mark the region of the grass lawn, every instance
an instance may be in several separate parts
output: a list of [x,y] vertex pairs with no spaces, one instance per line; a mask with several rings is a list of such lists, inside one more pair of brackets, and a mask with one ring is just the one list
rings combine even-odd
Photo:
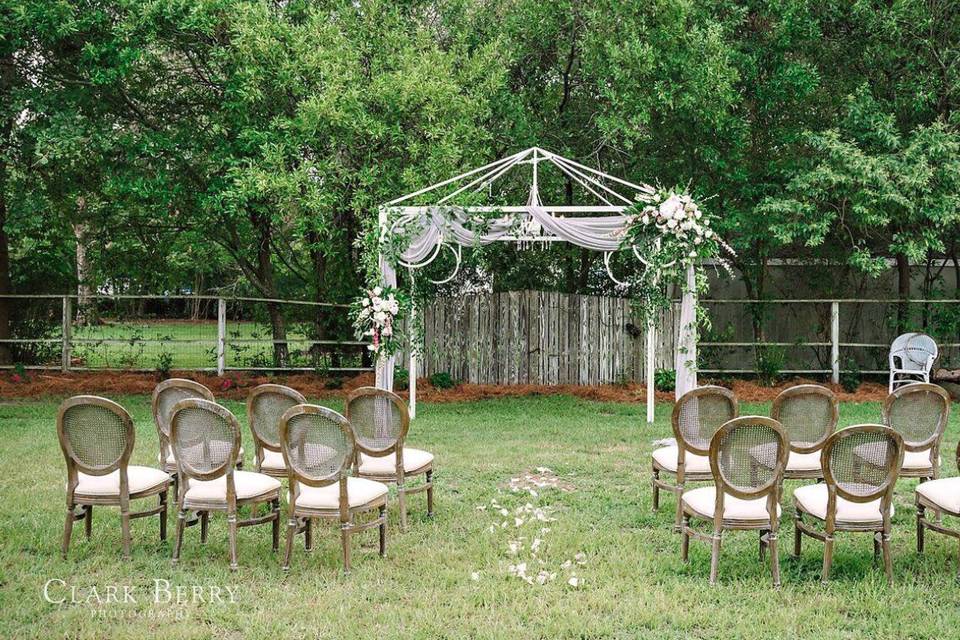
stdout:
[[[298,538],[289,575],[280,570],[280,555],[271,553],[269,526],[239,530],[239,572],[228,571],[226,517],[213,516],[209,544],[200,546],[198,528],[187,529],[180,566],[171,568],[169,543],[158,543],[156,518],[133,521],[133,560],[120,560],[118,510],[97,508],[90,542],[76,526],[68,561],[60,558],[65,470],[55,434],[56,399],[0,403],[3,446],[0,452],[0,637],[142,638],[273,637],[378,638],[497,637],[520,638],[610,637],[689,638],[730,637],[903,638],[943,637],[960,624],[960,588],[955,581],[957,543],[930,533],[924,557],[915,554],[913,480],[898,485],[893,541],[896,586],[887,588],[881,567],[872,565],[872,543],[868,534],[839,534],[831,584],[819,586],[823,545],[806,537],[801,559],[792,558],[792,483],[788,483],[781,533],[783,589],[772,591],[769,567],[758,562],[756,532],[732,532],[724,538],[718,586],[708,586],[709,548],[692,541],[690,565],[680,562],[678,536],[672,532],[673,499],[667,496],[659,513],[651,512],[650,442],[669,435],[669,405],[658,406],[656,426],[645,425],[642,405],[604,404],[563,397],[533,397],[460,404],[421,405],[408,441],[437,454],[436,518],[427,520],[423,493],[411,498],[411,527],[401,535],[393,507],[387,559],[377,557],[375,530],[354,537],[353,573],[342,575],[338,536],[332,525],[321,526],[309,556]],[[43,597],[43,585],[53,577],[77,588],[81,599],[95,586],[103,598],[107,585],[134,585],[137,603],[96,606],[47,603]],[[192,585],[234,587],[238,602],[173,604],[153,601],[155,579],[191,589]],[[134,463],[156,463],[157,441],[146,396],[115,398],[132,412],[138,432]],[[573,490],[541,489],[537,496],[509,491],[510,479],[546,466]],[[841,425],[878,420],[878,404],[843,404]],[[957,473],[953,457],[960,429],[955,411],[943,446],[944,476]],[[558,575],[542,586],[510,575],[508,566],[524,561],[534,577],[542,569]],[[556,520],[542,523],[523,513],[524,524],[515,528],[514,509],[529,503]],[[508,543],[523,537],[518,558],[508,554]],[[744,405],[741,414],[767,412],[767,405]],[[226,403],[245,422],[242,403]],[[542,539],[535,559],[528,550],[535,538]],[[511,512],[505,519],[491,504],[491,499]],[[583,581],[578,588],[567,584],[573,571]],[[70,595],[56,582],[52,596]],[[582,563],[563,566],[581,554]]]
[[[73,353],[75,366],[127,369],[161,369],[166,361],[167,368],[178,369],[216,368],[217,325],[215,321],[152,321],[148,320],[114,321],[108,320],[103,324],[75,327]],[[234,368],[272,366],[272,346],[269,326],[261,323],[228,321],[227,326],[226,366]],[[294,366],[313,366],[307,352],[311,346],[301,324],[292,323],[288,329],[288,345]],[[349,360],[357,359],[358,349],[347,349],[353,356]],[[54,360],[59,363],[59,343]]]

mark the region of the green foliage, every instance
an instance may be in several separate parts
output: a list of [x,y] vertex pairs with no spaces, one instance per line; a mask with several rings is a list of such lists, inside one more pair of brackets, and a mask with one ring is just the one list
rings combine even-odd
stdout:
[[773,386],[778,380],[784,367],[786,352],[783,347],[770,345],[762,345],[755,348],[755,363],[757,376],[762,385]]
[[859,388],[862,381],[862,376],[860,368],[857,362],[852,358],[847,358],[844,366],[840,373],[839,381],[844,390],[850,393],[855,393]]
[[654,384],[657,391],[667,392],[676,390],[676,370],[672,369],[656,369],[654,376]]
[[395,369],[394,376],[394,386],[396,390],[403,391],[408,389],[410,379],[409,370],[405,368],[400,367]]
[[439,389],[451,389],[458,385],[457,383],[448,372],[436,372],[429,377],[429,381],[432,386]]

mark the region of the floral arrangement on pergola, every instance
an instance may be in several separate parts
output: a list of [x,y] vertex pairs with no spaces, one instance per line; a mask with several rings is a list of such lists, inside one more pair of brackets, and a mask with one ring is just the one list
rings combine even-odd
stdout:
[[[500,242],[528,244],[561,241],[603,253],[606,272],[617,285],[639,285],[647,314],[646,349],[647,421],[654,421],[654,353],[657,329],[649,312],[656,303],[648,293],[662,287],[668,274],[683,286],[680,328],[676,352],[676,397],[697,386],[696,351],[697,267],[702,259],[714,256],[724,245],[710,228],[710,221],[688,194],[630,182],[537,147],[533,147],[390,201],[379,208],[380,248],[380,285],[367,292],[356,316],[358,329],[372,339],[377,365],[377,387],[392,389],[398,340],[394,333],[396,304],[384,302],[386,296],[396,296],[397,268],[414,271],[432,263],[444,249],[451,252],[456,262],[451,274],[436,284],[452,281],[460,268],[462,248]],[[462,193],[481,192],[513,169],[531,167],[529,190],[525,203],[502,206],[452,204]],[[596,198],[599,204],[558,206],[542,204],[539,191],[540,168],[544,164],[554,168]],[[627,250],[645,267],[637,281],[629,284],[615,278],[609,262],[612,254]],[[416,381],[418,349],[410,348],[410,416],[416,414]],[[408,204],[435,194],[436,201],[429,204]]]

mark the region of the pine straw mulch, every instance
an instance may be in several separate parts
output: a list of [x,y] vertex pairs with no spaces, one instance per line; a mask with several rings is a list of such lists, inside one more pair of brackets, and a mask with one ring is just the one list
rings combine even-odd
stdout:
[[[145,373],[105,371],[75,373],[29,372],[26,380],[15,382],[11,373],[0,374],[0,398],[7,399],[53,396],[58,397],[81,394],[121,395],[150,394],[159,380],[155,374]],[[632,403],[645,401],[645,387],[639,384],[583,386],[569,385],[495,385],[461,384],[452,389],[436,389],[425,379],[418,379],[418,400],[430,402],[468,402],[482,399],[562,394],[595,401]],[[173,372],[178,376],[190,378],[207,386],[219,397],[241,400],[245,398],[252,387],[268,382],[282,383],[297,389],[309,398],[344,397],[357,387],[373,385],[373,373],[366,373],[342,380],[342,384],[337,389],[335,382],[315,374],[305,374],[266,376],[262,375],[230,374],[222,377],[194,372]],[[742,402],[769,402],[784,388],[813,380],[795,378],[771,387],[763,386],[753,381],[743,380],[724,381],[720,383],[732,389]],[[853,402],[882,401],[887,395],[886,385],[878,383],[863,383],[856,393],[847,393],[838,385],[828,385],[842,401]],[[656,399],[662,402],[673,402],[673,392],[657,392]]]

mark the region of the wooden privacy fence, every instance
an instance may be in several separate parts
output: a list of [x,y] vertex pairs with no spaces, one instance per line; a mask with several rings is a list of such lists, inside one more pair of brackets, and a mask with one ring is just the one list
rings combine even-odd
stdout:
[[[424,310],[424,347],[421,367],[423,376],[446,371],[454,378],[465,382],[487,384],[560,384],[591,385],[645,379],[645,358],[646,336],[642,318],[628,299],[536,291],[517,291],[490,294],[486,293],[437,300]],[[663,311],[657,321],[656,368],[672,369],[679,306]]]

